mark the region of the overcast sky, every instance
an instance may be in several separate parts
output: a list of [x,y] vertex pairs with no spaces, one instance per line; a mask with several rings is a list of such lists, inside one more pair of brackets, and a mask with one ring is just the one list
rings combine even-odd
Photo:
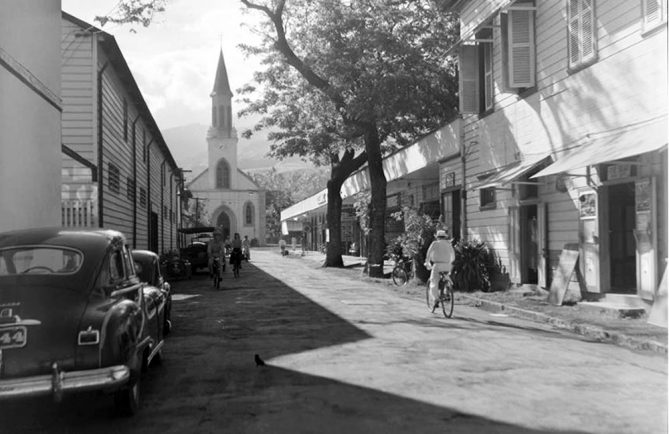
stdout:
[[[153,115],[161,129],[196,123],[210,125],[210,93],[212,89],[219,53],[222,46],[231,87],[234,94],[238,88],[251,81],[252,75],[258,64],[254,58],[246,59],[237,47],[238,43],[247,42],[257,37],[243,23],[253,23],[262,18],[257,12],[243,13],[239,0],[169,0],[166,12],[160,14],[150,27],[134,27],[137,33],[130,32],[130,26],[109,23],[101,29],[114,35]],[[118,0],[62,0],[62,10],[99,27],[99,23],[93,21],[95,15],[106,15],[116,7]],[[236,120],[237,128],[240,132],[246,121]],[[239,109],[233,98],[233,110]]]

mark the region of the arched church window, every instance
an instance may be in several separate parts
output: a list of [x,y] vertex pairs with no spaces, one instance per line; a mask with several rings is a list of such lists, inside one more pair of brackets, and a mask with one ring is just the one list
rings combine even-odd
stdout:
[[230,188],[230,169],[229,165],[225,159],[221,159],[218,163],[216,169],[216,188],[223,189]]
[[225,116],[226,108],[224,105],[219,105],[218,110],[218,114],[219,118],[218,123],[218,128],[226,128],[225,120]]
[[250,202],[246,202],[244,213],[245,225],[253,225],[253,216],[254,208],[252,203]]

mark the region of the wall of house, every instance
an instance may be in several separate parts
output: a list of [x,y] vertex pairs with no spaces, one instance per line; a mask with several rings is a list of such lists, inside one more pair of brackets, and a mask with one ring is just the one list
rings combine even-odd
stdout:
[[[96,132],[97,120],[96,100],[95,95],[96,70],[94,59],[96,48],[95,39],[90,32],[84,32],[82,28],[66,19],[62,19],[61,60],[61,87],[63,103],[62,124],[62,143],[91,163],[97,164]],[[62,154],[62,199],[90,203],[93,210],[97,209],[97,185],[92,184],[92,170],[64,154]]]
[[[483,116],[464,115],[464,140],[468,187],[478,182],[481,176],[520,159],[549,154],[569,147],[588,134],[611,131],[665,114],[667,109],[667,51],[666,30],[643,33],[641,18],[641,1],[620,1],[594,1],[597,32],[598,57],[595,63],[580,70],[568,70],[566,2],[536,2],[535,36],[536,40],[536,88],[525,93],[505,88],[501,19],[498,14],[493,20],[493,49],[494,111]],[[508,268],[514,269],[518,246],[514,246],[512,232],[517,229],[509,218],[518,203],[513,187],[497,190],[496,208],[480,210],[479,191],[468,191],[467,206],[468,237],[485,240],[494,248]],[[564,244],[578,242],[578,205],[571,194],[555,191],[555,176],[541,180],[539,188],[540,201],[547,204],[549,262],[554,265]],[[483,22],[486,16],[504,2],[479,0],[466,3],[461,12],[461,34],[466,35]],[[579,187],[583,179],[570,179],[572,189]]]
[[61,221],[60,200],[61,180],[61,136],[60,132],[61,110],[60,60],[61,4],[60,0],[45,0],[29,2],[17,2],[10,0],[0,0],[0,55],[4,61],[0,65],[0,195],[5,202],[0,209],[0,231],[43,226],[59,226]]

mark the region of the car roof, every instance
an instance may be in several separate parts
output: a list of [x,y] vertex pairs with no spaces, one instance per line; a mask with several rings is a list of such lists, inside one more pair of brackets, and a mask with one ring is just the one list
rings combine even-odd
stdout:
[[91,249],[94,250],[104,248],[113,243],[120,243],[125,244],[125,238],[121,232],[113,230],[105,229],[71,228],[50,227],[45,228],[35,228],[12,231],[0,233],[0,248],[5,248],[18,245],[50,245],[76,248],[83,251]]
[[159,257],[155,252],[147,250],[132,250],[131,254],[132,254],[133,259],[138,260],[142,260],[159,259]]

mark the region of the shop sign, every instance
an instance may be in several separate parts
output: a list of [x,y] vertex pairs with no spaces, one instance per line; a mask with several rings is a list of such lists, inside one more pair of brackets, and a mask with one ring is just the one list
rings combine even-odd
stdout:
[[580,206],[580,218],[584,219],[589,218],[597,218],[597,206],[596,193],[592,192],[593,193],[585,193],[579,196]]
[[635,192],[636,212],[650,211],[651,207],[651,183],[649,178],[644,180],[640,180],[636,182]]
[[631,175],[631,164],[615,164],[607,167],[607,179],[608,181],[626,178],[629,178]]
[[440,189],[445,189],[450,188],[455,186],[455,172],[448,172],[442,171],[440,175]]

